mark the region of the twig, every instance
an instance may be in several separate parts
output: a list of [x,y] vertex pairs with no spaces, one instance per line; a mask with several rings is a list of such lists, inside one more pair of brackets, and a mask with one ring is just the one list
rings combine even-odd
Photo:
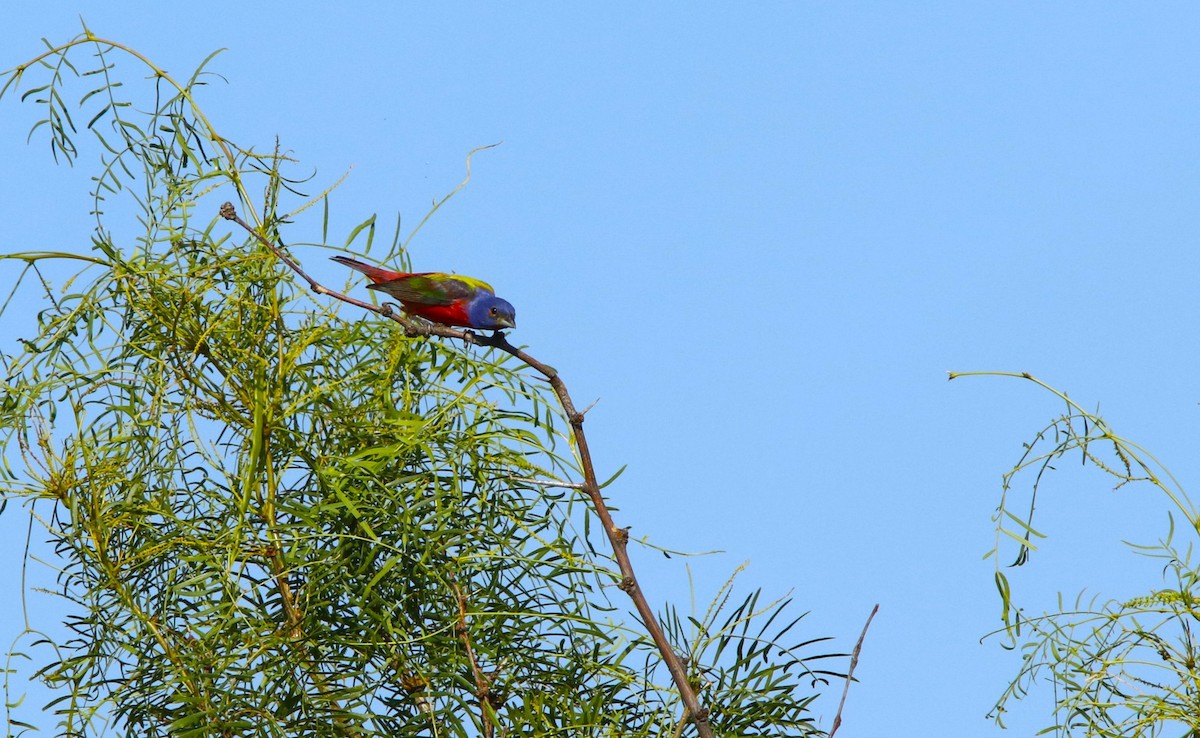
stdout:
[[858,640],[852,652],[849,667],[843,692],[828,738],[833,738],[842,721],[842,714],[852,679],[869,626],[879,609],[880,605],[876,604],[868,617]]
[[556,481],[558,480],[548,480],[513,476],[508,477],[509,481],[521,482],[548,488],[565,488],[579,490],[583,490],[583,485],[579,483]]
[[483,738],[493,738],[494,728],[491,717],[490,691],[490,680],[483,672],[478,663],[473,647],[466,621],[466,607],[467,599],[457,582],[452,581],[451,585],[456,595],[458,612],[458,621],[456,627],[456,631],[463,644],[464,650],[469,662],[476,685],[476,696],[479,701]]
[[393,320],[402,325],[409,336],[434,335],[499,349],[517,358],[546,378],[558,397],[572,430],[584,478],[579,488],[588,495],[610,541],[621,575],[618,587],[630,597],[648,633],[655,643],[670,673],[686,709],[702,738],[715,738],[708,720],[709,710],[701,705],[696,692],[688,681],[686,668],[666,637],[638,583],[627,549],[629,537],[627,529],[616,526],[601,492],[583,428],[584,414],[577,411],[564,382],[556,370],[509,343],[504,333],[497,331],[489,337],[432,323],[418,324],[407,319],[386,305],[382,307],[363,302],[326,288],[306,273],[276,246],[238,217],[233,203],[224,203],[220,209],[221,216],[238,224],[269,249],[308,284],[314,292],[340,300]]

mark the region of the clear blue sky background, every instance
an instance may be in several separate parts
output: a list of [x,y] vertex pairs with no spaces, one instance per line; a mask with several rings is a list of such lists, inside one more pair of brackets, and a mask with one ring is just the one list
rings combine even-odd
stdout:
[[[633,533],[669,548],[727,553],[691,561],[700,611],[735,566],[750,561],[741,583],[794,597],[808,611],[807,631],[849,651],[872,605],[880,602],[839,736],[1002,735],[983,717],[1017,668],[1017,656],[979,638],[1000,624],[988,550],[1001,479],[1031,435],[1062,408],[1051,396],[1015,379],[946,381],[946,370],[1027,370],[1102,412],[1121,434],[1147,445],[1186,483],[1198,476],[1197,215],[1200,199],[1200,8],[1194,4],[993,2],[689,4],[463,3],[450,10],[424,4],[234,3],[21,3],[7,9],[0,30],[0,67],[9,68],[39,52],[39,36],[61,41],[78,33],[80,13],[97,34],[130,44],[181,76],[216,48],[229,48],[211,67],[225,76],[201,100],[221,130],[240,144],[269,148],[275,135],[314,175],[313,192],[355,167],[333,198],[336,235],[374,212],[413,224],[461,178],[467,150],[503,139],[504,145],[475,158],[475,180],[422,230],[411,250],[414,266],[484,277],[519,308],[519,340],[562,371],[581,405],[599,398],[588,425],[601,477],[630,464],[610,494]],[[1151,542],[1165,533],[1166,503],[1149,487],[1121,489],[1096,472],[1065,462],[1040,501],[1041,528],[1050,535],[1030,565],[1010,575],[1031,612],[1054,606],[1055,592],[1128,598],[1158,586],[1159,564],[1133,556],[1119,541]],[[6,99],[0,107],[0,251],[89,248],[88,158],[73,171],[52,165],[43,137],[24,143],[35,112]],[[685,562],[634,549],[651,600],[689,598]],[[12,506],[0,519],[0,591],[13,591],[26,519]],[[1048,687],[1011,716],[1009,734],[1030,735],[1050,722]],[[297,250],[319,276],[339,282],[345,275],[319,251]],[[0,617],[4,643],[22,627],[11,596]],[[311,219],[284,235],[294,243],[320,238]],[[836,707],[836,689],[818,705],[826,729]]]

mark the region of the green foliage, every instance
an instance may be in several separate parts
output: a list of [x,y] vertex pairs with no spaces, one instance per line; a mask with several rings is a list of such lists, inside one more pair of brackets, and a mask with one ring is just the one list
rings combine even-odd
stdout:
[[[578,477],[577,463],[555,398],[526,366],[501,352],[406,337],[398,326],[363,313],[342,318],[337,301],[313,299],[269,251],[251,239],[230,239],[209,196],[249,203],[245,181],[266,192],[255,222],[271,236],[289,219],[275,211],[294,186],[283,177],[284,158],[240,149],[219,135],[195,103],[205,67],[181,83],[130,49],[87,34],[7,73],[0,95],[14,95],[34,71],[45,76],[20,96],[45,110],[34,132],[46,133],[54,158],[75,162],[80,119],[101,145],[102,168],[94,180],[97,222],[90,255],[36,252],[8,255],[26,265],[14,292],[37,290],[42,305],[30,340],[3,355],[1,500],[22,503],[53,543],[71,638],[61,642],[30,629],[26,644],[52,654],[38,674],[59,696],[53,704],[61,735],[217,736],[486,734],[673,735],[692,733],[650,640],[608,598],[621,575],[589,538],[590,510],[570,487],[545,484]],[[808,712],[814,688],[833,673],[812,670],[811,639],[783,647],[777,641],[796,625],[781,601],[759,608],[756,592],[719,623],[729,590],[707,617],[685,628],[672,609],[671,637],[687,654],[722,735],[815,735]],[[113,59],[125,55],[149,69],[152,92],[124,90]],[[351,231],[344,245],[369,250],[376,234],[373,216]],[[89,83],[75,109],[65,102],[68,84]],[[92,66],[80,70],[71,59],[90,50]],[[10,295],[1,312],[22,319]],[[9,704],[9,731],[24,724]],[[386,259],[398,260],[399,232]]]
[[[1002,499],[995,515],[997,542],[987,555],[997,562],[995,573],[1009,647],[1021,649],[1022,667],[996,704],[993,716],[1001,725],[1010,700],[1024,698],[1045,681],[1053,686],[1057,721],[1043,732],[1064,736],[1099,736],[1107,738],[1148,738],[1187,727],[1189,735],[1200,735],[1200,647],[1193,629],[1200,618],[1200,570],[1191,555],[1200,527],[1200,516],[1177,480],[1146,450],[1116,434],[1102,418],[1029,375],[1000,374],[1023,378],[1056,395],[1066,409],[1037,434],[1013,469],[1004,475]],[[1168,533],[1154,545],[1132,547],[1136,553],[1162,560],[1165,588],[1152,588],[1147,595],[1122,601],[1059,601],[1057,611],[1030,617],[1016,603],[1001,561],[1006,543],[1016,542],[1015,565],[1027,564],[1034,540],[1044,536],[1033,527],[1033,511],[1045,474],[1069,453],[1115,477],[1117,488],[1136,481],[1153,486],[1170,502]],[[1032,475],[1027,511],[1021,514],[1012,509],[1016,481]],[[1176,518],[1185,520],[1183,546],[1176,541]]]
[[804,655],[809,648],[830,639],[822,638],[786,643],[784,638],[803,618],[804,614],[788,618],[785,614],[790,599],[760,604],[760,592],[753,593],[721,619],[730,603],[732,578],[722,590],[702,620],[687,619],[697,637],[691,639],[677,611],[669,607],[665,625],[674,641],[692,643],[689,661],[710,666],[700,671],[699,682],[707,703],[714,705],[711,720],[715,734],[722,736],[752,736],[817,732],[811,717],[806,714],[816,694],[796,694],[796,683],[805,683],[813,689],[843,675],[812,666],[841,654]]

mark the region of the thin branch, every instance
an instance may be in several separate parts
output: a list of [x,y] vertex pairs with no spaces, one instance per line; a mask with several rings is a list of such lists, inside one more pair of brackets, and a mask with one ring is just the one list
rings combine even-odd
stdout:
[[466,609],[467,599],[457,582],[452,581],[451,585],[456,595],[458,612],[458,621],[456,627],[456,632],[463,644],[464,651],[468,659],[476,686],[476,696],[479,701],[483,738],[494,738],[494,729],[492,718],[490,680],[480,667],[473,647],[469,631],[466,622]]
[[548,480],[513,476],[508,478],[510,481],[521,482],[548,488],[565,488],[579,490],[583,490],[584,486],[580,483],[566,482],[554,480]]
[[858,640],[852,652],[851,658],[842,696],[829,733],[827,738],[832,738],[841,724],[843,710],[864,640],[870,625],[879,608],[877,603],[869,615]]
[[498,331],[489,336],[483,336],[469,330],[464,331],[432,323],[418,324],[397,313],[389,305],[377,306],[363,302],[326,288],[306,273],[280,249],[238,217],[233,203],[224,203],[220,209],[221,216],[238,224],[269,249],[308,284],[315,293],[332,297],[393,320],[402,325],[409,336],[435,335],[499,349],[515,357],[546,378],[558,397],[572,430],[584,478],[579,488],[588,495],[610,541],[621,575],[618,587],[630,597],[648,633],[655,643],[670,673],[686,709],[702,738],[715,738],[708,720],[709,710],[701,704],[695,690],[688,680],[686,667],[669,642],[637,580],[627,549],[629,538],[628,529],[616,525],[601,492],[583,427],[585,414],[577,411],[564,382],[555,369],[509,343],[505,334]]

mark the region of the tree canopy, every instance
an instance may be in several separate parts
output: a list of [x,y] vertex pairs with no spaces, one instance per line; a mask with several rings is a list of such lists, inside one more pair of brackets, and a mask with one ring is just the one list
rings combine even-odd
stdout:
[[[0,97],[18,98],[42,111],[32,133],[59,162],[76,164],[91,148],[99,152],[94,187],[96,222],[89,249],[9,253],[24,269],[0,316],[25,319],[30,293],[37,295],[36,324],[18,348],[0,353],[4,382],[0,435],[4,446],[3,503],[30,515],[52,547],[69,636],[62,640],[31,626],[10,653],[30,656],[50,689],[60,734],[215,735],[811,735],[820,733],[809,708],[820,687],[836,676],[820,638],[802,634],[789,600],[735,594],[732,581],[704,613],[685,614],[669,605],[651,614],[623,550],[629,537],[610,520],[582,438],[582,421],[556,372],[498,336],[484,337],[415,322],[387,308],[334,299],[288,266],[289,208],[332,207],[326,193],[305,196],[281,153],[237,145],[222,135],[200,105],[213,57],[180,81],[129,47],[86,33],[6,72]],[[368,252],[381,263],[405,263],[399,223],[386,245],[371,215],[332,245],[327,223],[318,243],[327,253]],[[30,726],[32,707],[8,700],[10,732]],[[235,201],[251,233],[236,228],[217,211],[221,200]]]

